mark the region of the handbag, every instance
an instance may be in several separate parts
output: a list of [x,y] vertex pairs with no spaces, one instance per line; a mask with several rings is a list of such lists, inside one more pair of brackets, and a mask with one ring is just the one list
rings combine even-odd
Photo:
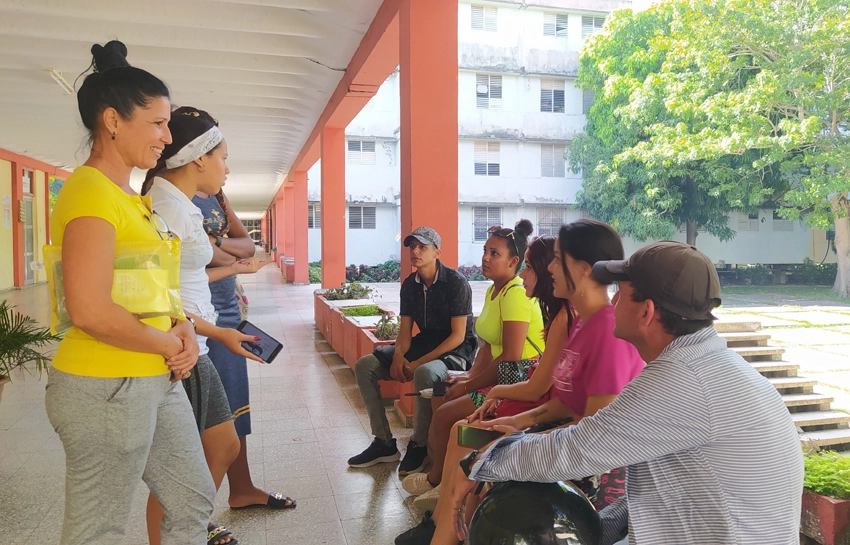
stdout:
[[[184,318],[180,292],[180,240],[175,240],[125,242],[116,244],[114,262],[114,271],[111,295],[113,302],[123,307],[140,319],[168,316],[174,318]],[[58,335],[70,329],[73,324],[67,311],[62,272],[62,247],[57,245],[46,245],[43,249],[51,301],[51,332]]]
[[[497,384],[502,385],[509,385],[528,380],[528,372],[539,359],[542,355],[542,352],[536,344],[526,335],[526,339],[534,348],[538,354],[538,358],[531,358],[514,361],[508,360],[502,360],[497,363]],[[502,332],[503,326],[501,304],[503,296],[499,301],[500,323],[502,323]],[[521,286],[518,284],[513,284],[505,293],[514,287]]]

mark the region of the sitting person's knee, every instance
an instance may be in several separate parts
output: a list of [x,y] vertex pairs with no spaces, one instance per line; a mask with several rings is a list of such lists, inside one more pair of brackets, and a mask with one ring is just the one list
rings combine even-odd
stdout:
[[361,357],[355,362],[354,369],[355,376],[368,376],[374,373],[375,365],[377,360],[372,354],[368,354]]

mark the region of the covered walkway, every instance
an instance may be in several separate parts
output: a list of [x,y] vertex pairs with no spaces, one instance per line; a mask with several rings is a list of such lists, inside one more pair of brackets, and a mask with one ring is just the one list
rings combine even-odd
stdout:
[[[415,514],[396,474],[397,464],[382,464],[362,471],[347,468],[346,458],[358,453],[371,442],[368,420],[351,370],[314,329],[312,287],[282,284],[279,270],[272,264],[253,276],[240,276],[250,300],[250,320],[283,343],[285,348],[271,365],[248,364],[251,378],[253,434],[248,437],[249,459],[255,482],[266,489],[290,495],[299,501],[296,510],[279,512],[264,510],[231,511],[227,507],[227,481],[218,494],[214,522],[228,526],[243,545],[299,544],[366,545],[391,543],[395,536],[415,523]],[[45,377],[21,375],[5,386],[0,403],[0,515],[5,536],[19,545],[39,545],[58,542],[63,513],[64,489],[64,456],[61,443],[47,420],[44,404]],[[20,309],[46,324],[48,307],[46,284],[2,294]],[[125,544],[140,545],[148,542],[143,518],[147,489],[140,487]],[[390,409],[390,422],[403,445],[412,430],[404,429]]]

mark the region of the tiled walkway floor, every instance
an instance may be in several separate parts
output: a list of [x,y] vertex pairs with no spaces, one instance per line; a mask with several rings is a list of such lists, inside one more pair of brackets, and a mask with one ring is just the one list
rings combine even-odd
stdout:
[[[248,364],[251,378],[253,434],[248,438],[248,455],[255,482],[269,490],[287,494],[299,500],[296,510],[279,512],[264,510],[230,511],[227,507],[227,481],[218,494],[214,521],[229,526],[242,545],[288,544],[369,545],[390,544],[395,536],[415,523],[414,513],[396,475],[396,464],[383,464],[364,470],[348,469],[346,459],[359,452],[371,442],[367,417],[351,370],[313,329],[312,287],[283,285],[275,266],[268,266],[255,276],[241,277],[250,301],[250,320],[284,344],[284,350],[271,365]],[[21,375],[5,386],[0,403],[0,529],[4,540],[20,545],[57,544],[63,515],[64,457],[61,444],[48,422],[44,407],[44,377]],[[37,319],[46,322],[46,285],[0,295]],[[140,485],[125,544],[141,545],[147,542],[144,523],[145,485]],[[390,420],[400,444],[405,446],[411,430],[402,428],[390,409]]]

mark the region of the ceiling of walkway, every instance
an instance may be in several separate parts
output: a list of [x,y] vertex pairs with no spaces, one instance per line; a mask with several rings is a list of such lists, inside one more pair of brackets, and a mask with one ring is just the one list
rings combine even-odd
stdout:
[[120,38],[129,48],[128,61],[157,75],[170,86],[174,105],[190,105],[207,110],[219,120],[228,143],[230,174],[226,190],[236,210],[246,217],[254,217],[264,211],[314,126],[380,6],[380,0],[113,0],[3,0],[0,4],[0,147],[70,170],[87,158],[86,136],[78,115],[75,97],[67,95],[47,70],[53,68],[71,84],[91,62],[90,45]]

